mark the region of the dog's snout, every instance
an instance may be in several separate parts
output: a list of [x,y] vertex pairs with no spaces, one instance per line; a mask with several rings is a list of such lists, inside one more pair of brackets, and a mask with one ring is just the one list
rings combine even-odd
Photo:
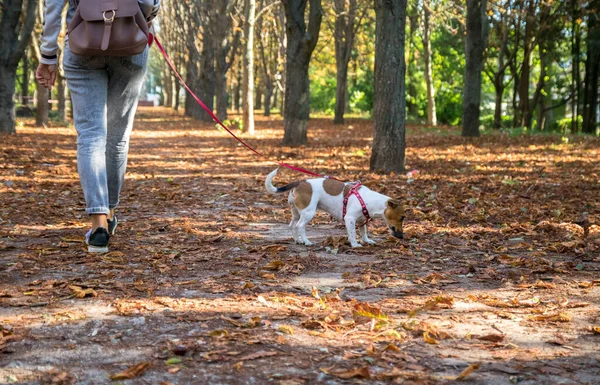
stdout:
[[394,237],[399,239],[403,239],[403,232],[401,227],[398,231],[395,226],[390,226],[390,228],[391,232]]

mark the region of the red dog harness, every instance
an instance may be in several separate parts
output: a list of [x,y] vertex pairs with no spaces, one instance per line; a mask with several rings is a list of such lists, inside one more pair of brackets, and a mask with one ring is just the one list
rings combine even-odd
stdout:
[[369,214],[368,210],[364,201],[358,191],[361,185],[360,180],[352,187],[344,199],[343,204],[343,219],[344,219],[347,211],[347,207],[348,201],[351,195],[355,195],[359,202],[362,208],[362,212],[366,219],[365,223],[362,225],[365,225],[372,219]]

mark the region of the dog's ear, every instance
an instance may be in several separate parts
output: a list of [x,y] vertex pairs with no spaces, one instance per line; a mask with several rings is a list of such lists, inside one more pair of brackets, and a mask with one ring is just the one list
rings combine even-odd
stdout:
[[387,206],[393,209],[395,209],[400,206],[400,202],[398,200],[394,199],[389,199],[387,202]]

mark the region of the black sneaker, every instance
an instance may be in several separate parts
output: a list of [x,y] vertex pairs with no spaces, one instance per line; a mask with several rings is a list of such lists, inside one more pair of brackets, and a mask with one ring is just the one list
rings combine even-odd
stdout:
[[116,215],[113,215],[113,219],[112,220],[108,220],[107,218],[108,226],[108,233],[112,236],[114,236],[118,225],[118,219]]
[[107,230],[102,227],[98,227],[93,233],[91,229],[86,233],[85,241],[88,246],[88,252],[95,253],[108,253],[108,245],[110,236]]

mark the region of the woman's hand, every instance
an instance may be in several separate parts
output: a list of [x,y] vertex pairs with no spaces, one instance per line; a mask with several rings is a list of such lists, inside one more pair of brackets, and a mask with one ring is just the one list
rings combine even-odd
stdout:
[[39,64],[39,65],[36,71],[36,77],[40,84],[48,89],[51,89],[55,83],[56,77],[57,66],[55,65]]

